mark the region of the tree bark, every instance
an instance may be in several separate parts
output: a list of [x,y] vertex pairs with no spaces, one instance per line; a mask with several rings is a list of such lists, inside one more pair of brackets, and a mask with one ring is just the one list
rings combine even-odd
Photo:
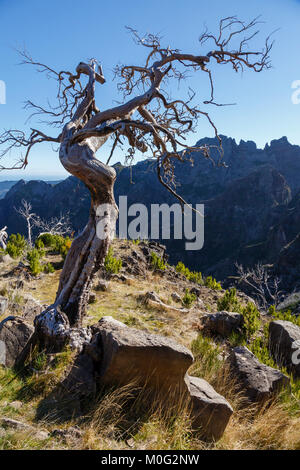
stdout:
[[[114,198],[113,190],[116,174],[114,169],[104,164],[94,157],[95,151],[104,143],[104,139],[90,138],[80,144],[69,145],[69,140],[67,137],[61,145],[60,154],[60,160],[67,171],[81,180],[89,189],[91,196],[91,205],[88,223],[80,234],[73,242],[67,255],[61,275],[55,302],[52,307],[59,308],[68,318],[71,327],[81,327],[88,301],[91,284],[93,276],[103,263],[110,244],[114,236],[116,222],[118,211]],[[97,232],[97,226],[100,222],[104,229],[104,235],[100,239]]]

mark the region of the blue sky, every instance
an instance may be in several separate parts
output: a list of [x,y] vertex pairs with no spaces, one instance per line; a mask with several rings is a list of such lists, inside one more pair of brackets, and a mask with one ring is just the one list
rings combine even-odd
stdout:
[[[124,26],[128,24],[143,33],[148,32],[160,33],[164,38],[165,44],[189,52],[204,54],[209,48],[200,48],[198,38],[206,23],[211,31],[216,30],[219,19],[231,15],[236,15],[247,21],[260,14],[266,23],[261,27],[261,38],[254,45],[261,45],[265,35],[278,28],[272,53],[272,69],[258,74],[248,71],[238,76],[228,67],[217,67],[215,75],[216,99],[220,102],[237,102],[235,107],[209,108],[220,132],[236,139],[255,140],[260,148],[271,140],[286,135],[291,143],[300,145],[300,105],[291,104],[292,82],[300,79],[299,33],[300,2],[296,0],[253,0],[249,2],[233,0],[150,0],[115,0],[111,2],[100,0],[70,0],[45,2],[33,0],[0,0],[0,54],[1,58],[0,77],[6,84],[6,104],[0,104],[0,129],[13,127],[25,130],[29,127],[25,123],[27,115],[22,103],[29,98],[41,103],[54,96],[53,84],[30,67],[18,65],[19,59],[16,50],[25,47],[35,59],[42,61],[57,69],[74,70],[79,61],[94,57],[101,61],[107,81],[98,93],[99,107],[103,108],[109,106],[119,97],[116,90],[116,83],[112,81],[112,69],[117,62],[142,64],[145,51],[134,44]],[[67,176],[60,164],[57,153],[48,145],[43,144],[32,151],[30,163],[25,171],[0,172],[0,180],[24,178],[42,178],[54,179]],[[194,75],[189,83],[199,94],[199,100],[207,99],[207,85],[200,76]],[[213,135],[203,120],[199,125],[196,134],[191,136],[191,144],[200,138]],[[119,151],[113,161],[123,161],[124,155]],[[180,95],[176,87],[173,91],[173,97]],[[105,158],[108,150],[104,149],[100,157]]]

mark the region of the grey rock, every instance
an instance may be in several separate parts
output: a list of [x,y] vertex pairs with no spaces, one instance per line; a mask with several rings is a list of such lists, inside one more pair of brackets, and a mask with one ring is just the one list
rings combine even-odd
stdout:
[[22,408],[23,404],[21,401],[17,400],[12,402],[11,403],[10,401],[9,406],[16,410],[20,410],[18,409]]
[[7,367],[13,367],[16,363],[19,356],[30,339],[35,329],[30,325],[26,323],[20,318],[15,317],[11,317],[8,319],[4,319],[0,324],[0,348],[1,364]]
[[277,393],[284,387],[289,386],[290,382],[289,378],[278,370],[261,363],[259,361],[253,353],[246,347],[243,346],[234,348],[229,358],[232,369],[247,397],[252,402],[262,402],[269,399]]
[[97,339],[102,348],[102,355],[99,373],[103,384],[128,384],[133,380],[138,384],[143,385],[147,384],[152,387],[167,390],[174,388],[183,386],[183,381],[186,371],[193,361],[193,355],[188,349],[169,338],[144,332],[136,329],[130,328],[124,324],[110,317],[103,317],[98,324],[93,327]]
[[197,296],[198,297],[200,297],[201,293],[201,290],[200,289],[196,287],[192,287],[190,290],[190,294],[191,293]]
[[94,371],[93,360],[89,355],[85,354],[79,354],[76,358],[68,375],[65,379],[62,384],[64,390],[70,395],[75,398],[79,398],[80,399],[94,395],[96,391],[96,385],[94,377]]
[[221,438],[225,430],[233,411],[232,407],[224,397],[217,393],[211,385],[203,379],[189,376],[187,374],[185,380],[192,402],[192,410],[193,428],[205,438],[211,440],[217,440]]
[[274,358],[279,365],[283,364],[289,369],[293,371],[296,376],[300,377],[300,327],[291,322],[287,321],[278,320],[269,323],[269,344],[270,350]]
[[68,427],[70,428],[62,429],[55,429],[51,432],[51,436],[59,438],[66,442],[71,441],[75,441],[81,438],[82,436],[82,432],[79,428],[75,427]]
[[3,417],[4,418],[0,418],[0,426],[1,426],[5,429],[12,429],[16,431],[22,431],[29,432],[34,435],[35,438],[42,440],[49,438],[50,434],[46,431],[41,430],[33,427],[34,426],[28,425],[28,424],[11,418]]
[[288,308],[295,305],[296,304],[300,303],[300,292],[294,292],[286,297],[277,307],[278,310],[282,310],[283,309]]
[[109,284],[109,282],[103,279],[99,280],[97,284],[96,284],[94,288],[96,291],[100,291],[104,292],[108,290]]
[[6,254],[1,254],[0,257],[0,263],[8,264],[9,263],[12,261],[13,261],[13,260],[10,255]]
[[173,301],[177,302],[181,302],[181,297],[177,292],[173,292],[171,295],[171,297],[173,300]]
[[213,314],[204,315],[201,319],[201,323],[205,329],[213,333],[218,334],[224,337],[228,337],[232,332],[236,332],[240,331],[243,325],[243,315],[235,312],[220,311]]

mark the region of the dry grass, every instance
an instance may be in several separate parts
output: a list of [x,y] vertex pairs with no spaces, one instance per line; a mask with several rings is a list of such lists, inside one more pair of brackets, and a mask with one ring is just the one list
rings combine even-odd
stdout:
[[[135,384],[102,393],[84,418],[69,417],[63,424],[54,420],[50,408],[47,416],[47,404],[45,399],[55,388],[72,360],[66,353],[54,366],[43,371],[43,358],[36,358],[41,367],[40,373],[22,377],[0,368],[0,415],[20,420],[36,427],[37,411],[44,402],[46,409],[43,420],[37,424],[51,431],[54,427],[65,428],[76,425],[83,431],[82,438],[71,442],[65,442],[59,438],[37,439],[32,433],[7,431],[4,435],[0,434],[0,449],[38,449],[42,448],[113,449],[168,449],[300,449],[300,426],[299,403],[291,410],[289,396],[285,401],[279,398],[261,408],[244,406],[245,400],[222,357],[222,347],[208,338],[198,336],[197,321],[204,312],[193,306],[186,314],[151,307],[140,300],[147,291],[154,290],[165,304],[179,306],[170,298],[173,291],[183,295],[188,284],[183,280],[175,282],[150,271],[145,278],[135,278],[128,283],[111,280],[109,291],[96,293],[96,302],[89,306],[86,324],[93,324],[105,315],[110,315],[130,326],[172,337],[193,350],[195,362],[188,373],[204,378],[222,395],[230,402],[235,411],[220,441],[213,443],[202,442],[198,436],[192,433],[189,415],[189,403],[185,400],[177,400],[175,406],[171,399],[162,403],[158,398],[145,405],[147,395],[145,390],[138,390]],[[23,289],[15,291],[12,287],[13,278],[4,277],[17,262],[12,262],[10,267],[1,266],[0,290],[20,300],[23,295],[29,292],[40,302],[51,304],[55,297],[60,271],[25,282]],[[217,301],[222,292],[213,291],[206,287],[201,287],[201,296],[205,305],[205,313],[216,310]],[[18,410],[9,406],[13,400],[22,400],[23,406]],[[131,245],[116,254],[130,253]]]

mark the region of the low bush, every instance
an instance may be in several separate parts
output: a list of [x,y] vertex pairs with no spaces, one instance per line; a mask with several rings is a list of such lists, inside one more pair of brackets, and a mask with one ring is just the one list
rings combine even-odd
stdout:
[[224,296],[218,300],[217,304],[218,310],[222,311],[223,310],[231,312],[235,312],[243,314],[244,319],[244,326],[243,328],[244,332],[244,336],[247,338],[251,337],[260,327],[260,314],[258,310],[252,302],[248,302],[245,306],[241,304],[237,297],[237,293],[235,288],[231,288],[230,290],[226,290]]
[[122,266],[122,261],[119,259],[113,256],[113,252],[112,248],[109,248],[108,253],[105,258],[104,265],[106,272],[110,273],[111,274],[116,274],[121,270]]
[[155,252],[151,252],[151,264],[154,270],[163,271],[166,269],[166,265],[161,257],[158,256]]
[[191,271],[190,271],[188,267],[186,267],[180,260],[176,266],[176,272],[183,274],[186,278],[187,280],[203,285],[203,281],[202,274],[201,272]]
[[187,288],[185,292],[185,293],[182,299],[182,302],[184,306],[188,308],[195,302],[197,298],[195,294],[191,293]]
[[16,234],[11,234],[8,240],[6,249],[6,253],[10,255],[11,257],[15,259],[23,255],[27,247],[27,243],[24,236],[23,236],[18,233]]
[[35,277],[43,271],[43,268],[40,261],[40,252],[37,248],[33,248],[33,249],[28,251],[27,254],[27,259],[29,263],[29,267],[31,272]]

